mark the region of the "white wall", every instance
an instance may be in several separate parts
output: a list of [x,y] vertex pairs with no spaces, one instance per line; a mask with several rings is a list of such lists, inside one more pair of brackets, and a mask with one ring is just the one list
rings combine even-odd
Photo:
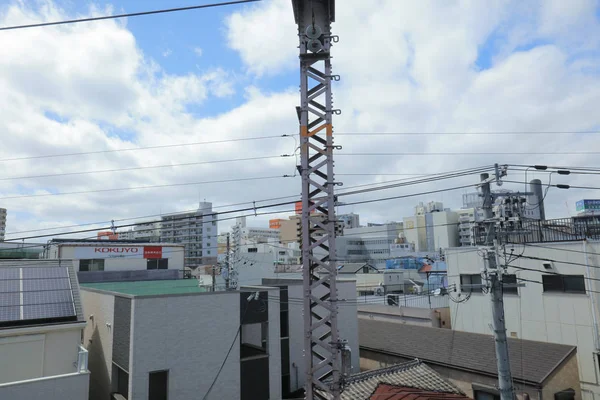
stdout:
[[[578,346],[578,365],[583,388],[589,387],[600,396],[599,375],[596,366],[598,362],[595,346],[595,331],[591,303],[598,305],[598,294],[589,291],[600,291],[599,282],[586,280],[587,294],[558,293],[544,292],[541,284],[524,282],[527,286],[519,288],[519,295],[504,295],[507,335],[524,339],[551,342]],[[490,334],[491,308],[489,295],[474,292],[469,300],[459,304],[450,302],[453,329],[471,332]],[[585,264],[582,241],[568,243],[543,243],[534,245],[556,248],[555,249],[515,246],[514,255],[550,259],[577,264]],[[472,273],[479,273],[484,264],[476,248],[470,249],[460,248],[447,251],[447,260],[449,285],[455,284],[459,287],[459,274]],[[510,265],[532,269],[537,271],[526,271],[508,267],[508,273],[515,274],[520,278],[541,282],[545,270],[540,260],[519,258]],[[586,268],[581,265],[554,263],[554,271],[563,274],[586,275]],[[591,279],[600,279],[600,263],[597,255],[589,255]],[[588,244],[588,252],[600,254],[600,244]],[[458,297],[459,293],[450,293],[454,298]]]
[[452,247],[456,247],[459,245],[458,230],[458,213],[450,211],[432,212],[434,229],[433,230],[435,246],[436,250],[449,248]]
[[408,243],[413,243],[415,246],[415,251],[427,251],[425,218],[422,214],[418,216],[406,217],[403,219],[404,235]]
[[18,330],[8,330],[0,331],[0,353],[0,383],[12,382],[43,377],[75,373],[82,327],[65,326],[64,329],[48,331],[42,327],[27,334],[16,334]]
[[[147,261],[143,256],[139,257],[119,257],[105,258],[100,253],[94,258],[105,259],[105,271],[143,270],[147,270]],[[163,258],[168,258],[168,269],[176,269],[183,270],[184,260],[184,252],[182,246],[163,246]],[[76,259],[75,249],[80,246],[61,245],[60,255],[61,259],[75,259],[74,263],[77,271],[79,271],[79,260]],[[53,247],[50,252],[50,258],[58,258],[58,254]],[[106,244],[111,247],[119,247],[123,246],[130,247],[137,247],[140,245],[122,245]],[[94,244],[92,247],[102,246],[101,242],[100,244]],[[151,244],[154,245],[161,245],[159,244]]]
[[76,373],[74,374],[64,375],[48,378],[42,378],[37,380],[20,382],[15,384],[0,384],[0,399],[14,400],[88,400],[89,390],[89,385],[90,373]]
[[[304,297],[303,292],[303,285],[288,285],[290,352],[290,381],[291,391],[304,387],[305,379],[304,340],[304,330],[303,307],[301,301]],[[341,339],[348,340],[348,344],[352,351],[352,361],[353,373],[360,372],[359,363],[358,322],[357,316],[356,299],[356,283],[353,281],[338,281],[338,298],[348,300],[345,302],[341,302],[338,311],[338,328]],[[296,382],[296,369],[294,363],[297,367],[297,375],[298,379]]]

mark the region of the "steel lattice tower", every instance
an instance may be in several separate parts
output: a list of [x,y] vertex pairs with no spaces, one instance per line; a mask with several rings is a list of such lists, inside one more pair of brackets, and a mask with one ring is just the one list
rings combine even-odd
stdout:
[[[337,270],[335,241],[336,219],[335,212],[333,151],[335,147],[333,139],[332,115],[339,113],[333,106],[331,85],[333,80],[339,80],[338,76],[332,75],[330,50],[332,43],[338,39],[331,34],[331,24],[335,18],[335,0],[292,0],[299,37],[300,81],[301,104],[297,109],[300,127],[301,164],[299,168],[302,179],[302,204],[301,227],[304,295],[304,331],[305,335],[306,399],[339,399],[341,391],[341,362],[340,351],[343,346],[339,338],[337,319],[337,291],[336,284]],[[321,248],[326,256],[318,256],[313,250]]]

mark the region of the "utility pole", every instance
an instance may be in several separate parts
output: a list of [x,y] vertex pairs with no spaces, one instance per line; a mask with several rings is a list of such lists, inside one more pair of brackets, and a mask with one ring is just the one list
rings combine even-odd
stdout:
[[216,266],[214,265],[212,265],[212,291],[215,292],[215,274],[216,276],[215,272]]
[[230,262],[230,234],[229,231],[226,235],[226,280],[225,278],[226,284],[226,290],[229,290],[229,279],[231,271]]
[[[484,224],[487,226],[485,231],[486,235],[484,251],[485,272],[492,303],[492,324],[495,342],[495,349],[497,361],[498,377],[499,388],[501,400],[514,400],[514,389],[512,383],[512,377],[510,369],[508,346],[505,323],[503,298],[502,275],[502,267],[499,262],[499,254],[498,241],[496,233],[496,220],[493,214],[494,197],[491,191],[489,174],[481,174],[481,188],[483,200]],[[499,182],[500,176],[497,168],[496,176],[492,180]]]
[[[300,70],[300,87],[301,101],[297,111],[300,128],[300,158],[301,164],[298,168],[302,179],[301,239],[304,299],[304,352],[306,375],[305,387],[307,400],[321,399],[340,400],[343,376],[341,355],[345,350],[345,344],[339,337],[337,318],[337,272],[335,238],[336,221],[334,188],[336,184],[334,176],[333,150],[341,147],[334,146],[332,116],[341,112],[333,109],[332,82],[340,77],[332,74],[330,49],[339,38],[331,34],[331,24],[335,19],[335,0],[292,0],[295,21],[298,27]],[[314,249],[322,249],[326,255],[320,257],[314,253]]]

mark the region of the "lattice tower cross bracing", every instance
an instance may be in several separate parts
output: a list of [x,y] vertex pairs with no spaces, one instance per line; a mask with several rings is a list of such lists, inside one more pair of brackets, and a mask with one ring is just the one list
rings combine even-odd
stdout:
[[[342,388],[341,363],[340,351],[344,344],[339,338],[337,319],[337,291],[336,282],[337,270],[335,240],[336,217],[335,212],[333,151],[335,147],[333,138],[332,115],[340,113],[333,106],[331,84],[340,77],[332,75],[330,51],[332,43],[338,39],[331,34],[331,24],[335,18],[335,0],[292,0],[299,38],[300,80],[301,103],[297,110],[300,126],[300,135],[302,195],[301,236],[304,292],[304,316],[306,384],[306,399],[339,399]],[[313,253],[318,248],[325,250],[325,257],[319,257]]]

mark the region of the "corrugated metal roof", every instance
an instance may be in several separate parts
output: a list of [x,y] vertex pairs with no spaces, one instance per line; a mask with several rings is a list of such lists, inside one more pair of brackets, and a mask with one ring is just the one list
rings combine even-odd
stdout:
[[[392,354],[411,359],[417,358],[427,363],[444,365],[458,369],[469,370],[486,375],[497,376],[497,368],[493,335],[487,335],[464,332],[447,329],[415,326],[382,321],[359,319],[359,344],[361,348]],[[523,382],[540,384],[568,358],[576,353],[576,347],[573,346],[509,338],[509,357],[513,379]]]

